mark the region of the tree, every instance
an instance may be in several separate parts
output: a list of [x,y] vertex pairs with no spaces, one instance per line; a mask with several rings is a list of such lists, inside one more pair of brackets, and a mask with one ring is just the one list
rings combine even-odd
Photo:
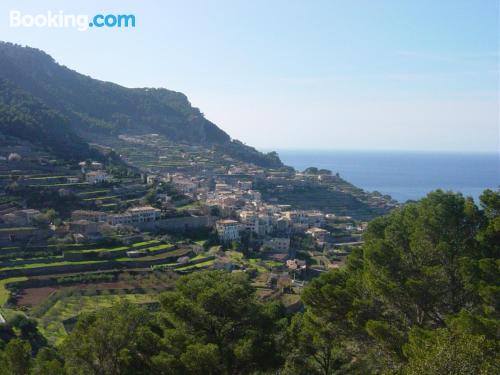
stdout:
[[408,357],[408,363],[404,368],[403,373],[407,375],[463,375],[476,374],[481,375],[496,374],[500,368],[499,341],[489,340],[484,336],[451,331],[443,328],[429,331],[414,329],[410,330],[408,343],[405,347],[405,352]]
[[309,167],[304,170],[305,175],[306,174],[311,175],[317,175],[319,172],[318,168],[314,167]]
[[31,375],[64,375],[65,373],[63,366],[59,357],[57,353],[49,348],[44,348],[39,351],[34,361],[32,366]]
[[351,354],[343,344],[338,334],[336,325],[332,322],[328,322],[321,318],[313,314],[307,312],[304,314],[299,314],[293,317],[288,331],[288,335],[290,346],[285,367],[285,374],[309,374],[328,375],[345,373],[347,365],[351,359]]
[[2,374],[9,375],[24,375],[28,374],[31,366],[31,347],[29,343],[17,338],[10,341],[6,346],[4,351],[2,360],[0,363],[0,368],[3,368],[5,372],[2,372]]
[[[232,274],[221,271],[195,273],[181,278],[177,282],[176,291],[164,293],[161,298],[162,309],[165,320],[165,351],[155,360],[169,368],[179,369],[176,373],[183,374],[211,373],[216,374],[243,374],[274,369],[278,367],[282,360],[274,336],[277,331],[277,325],[282,315],[282,310],[278,304],[262,305],[256,302],[253,289],[244,274]],[[210,357],[210,361],[201,360]]]
[[48,209],[45,213],[46,217],[48,218],[49,222],[54,223],[58,220],[60,221],[59,219],[59,215],[55,210],[51,208],[52,209]]
[[156,195],[156,191],[154,189],[150,189],[143,198],[145,202],[149,204],[153,204],[157,203]]
[[[482,211],[469,199],[458,194],[436,191],[418,202],[408,204],[387,216],[373,220],[364,236],[365,243],[362,249],[356,250],[348,257],[346,267],[328,272],[315,279],[303,290],[302,297],[306,308],[305,323],[320,322],[314,330],[304,328],[306,333],[318,335],[320,344],[308,347],[309,352],[319,354],[325,361],[331,357],[325,348],[346,347],[353,352],[351,365],[364,366],[366,372],[398,371],[411,361],[410,369],[418,363],[438,364],[442,352],[430,350],[426,355],[410,347],[419,347],[415,342],[416,332],[433,332],[437,329],[447,337],[457,337],[456,343],[451,339],[440,347],[442,351],[456,352],[457,357],[467,358],[466,348],[461,346],[461,340],[477,340],[478,344],[486,340],[494,340],[498,331],[500,290],[497,243],[500,193],[487,192],[481,197]],[[330,338],[321,331],[324,326],[336,334]],[[305,365],[315,367],[313,354]],[[436,345],[444,341],[436,332]],[[477,359],[473,350],[469,355],[473,363]],[[433,374],[447,373],[435,368]],[[455,326],[455,332],[447,332]],[[330,340],[330,347],[324,344]]]
[[68,374],[116,375],[129,374],[147,374],[151,373],[149,358],[156,353],[157,338],[148,325],[150,317],[142,308],[127,302],[117,304],[111,308],[84,315],[79,319],[75,328],[64,341],[62,347],[62,352],[65,362],[65,368]]

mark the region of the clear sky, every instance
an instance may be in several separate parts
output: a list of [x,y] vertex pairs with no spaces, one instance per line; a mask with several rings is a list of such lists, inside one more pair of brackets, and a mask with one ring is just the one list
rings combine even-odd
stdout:
[[[394,149],[460,151],[499,151],[499,2],[495,0],[364,0],[301,0],[198,0],[157,1],[149,0],[21,1],[1,0],[0,5],[0,39],[40,48],[50,54],[60,63],[90,76],[132,87],[164,87],[185,93],[194,106],[233,137],[260,148],[355,149]],[[9,10],[19,10],[25,14],[45,13],[49,10],[92,15],[99,13],[136,14],[137,24],[134,29],[93,29],[83,32],[72,29],[9,28]]]

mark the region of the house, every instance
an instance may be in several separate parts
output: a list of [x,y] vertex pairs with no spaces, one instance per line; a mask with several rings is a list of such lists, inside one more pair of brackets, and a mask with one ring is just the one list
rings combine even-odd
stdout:
[[17,153],[10,153],[8,157],[8,161],[10,162],[21,161],[22,159],[22,157]]
[[329,233],[327,230],[315,227],[314,227],[307,230],[306,233],[307,234],[314,238],[318,243],[324,243]]
[[277,238],[272,238],[264,242],[264,246],[269,246],[273,251],[283,253],[288,253],[290,246],[290,238],[281,238],[275,237]]
[[149,185],[152,185],[158,182],[159,181],[159,177],[156,175],[147,175],[146,179],[146,183]]
[[216,183],[215,187],[215,191],[218,192],[230,192],[232,190],[230,185],[223,183]]
[[107,221],[110,225],[128,225],[132,224],[132,215],[129,213],[122,213],[120,214],[113,214],[108,216]]
[[285,233],[289,231],[290,227],[290,222],[284,218],[282,216],[275,221],[275,227],[278,232]]
[[240,223],[234,220],[220,220],[216,222],[216,230],[219,237],[222,242],[236,241],[240,239],[239,233],[240,229]]
[[238,184],[239,189],[244,190],[251,190],[252,188],[252,182],[250,181],[238,181],[237,186]]
[[253,211],[245,210],[246,211],[241,211],[239,214],[240,220],[243,225],[243,227],[255,233],[259,233],[259,217],[257,213]]
[[295,259],[291,259],[286,262],[288,269],[293,270],[301,270],[306,268],[306,262],[303,260]]
[[38,210],[34,209],[26,209],[22,210],[18,210],[4,215],[3,214],[2,219],[6,224],[16,226],[22,226],[32,224],[34,218],[42,213]]
[[107,220],[110,225],[131,225],[149,222],[155,221],[159,219],[161,214],[161,210],[155,208],[150,206],[143,206],[131,208],[124,213],[119,214],[109,215]]
[[159,219],[161,214],[161,210],[150,206],[142,206],[140,207],[136,207],[128,209],[127,212],[132,215],[133,222],[137,222],[138,223],[155,221]]
[[283,212],[283,217],[286,219],[293,225],[307,224],[308,222],[307,216],[305,211],[301,211],[295,210],[297,211],[291,211]]
[[325,223],[325,216],[323,213],[316,211],[311,211],[306,213],[307,221],[309,225],[319,227],[324,225]]
[[98,224],[99,223],[86,220],[80,220],[76,221],[73,221],[69,223],[69,228],[71,232],[81,234],[85,236],[95,234],[99,232],[98,228]]
[[199,187],[199,183],[194,178],[190,178],[185,176],[181,174],[175,174],[171,176],[168,177],[175,188],[175,189],[185,194],[192,194],[196,193],[196,192]]
[[86,182],[93,184],[95,184],[112,181],[111,180],[111,176],[108,175],[105,171],[100,170],[96,171],[88,172],[85,177]]

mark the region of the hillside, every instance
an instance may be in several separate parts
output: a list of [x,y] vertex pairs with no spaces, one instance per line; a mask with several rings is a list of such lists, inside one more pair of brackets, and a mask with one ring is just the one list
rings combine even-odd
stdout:
[[[276,154],[263,154],[250,147],[231,139],[229,135],[205,118],[199,109],[192,107],[186,96],[181,93],[161,88],[127,88],[113,83],[97,80],[79,73],[59,64],[49,55],[38,49],[0,42],[0,79],[8,82],[0,86],[4,104],[8,103],[10,96],[20,90],[31,97],[29,101],[42,105],[56,117],[51,123],[66,123],[60,130],[68,138],[76,135],[90,143],[101,134],[116,135],[123,133],[136,134],[159,133],[174,141],[219,148],[238,159],[265,167],[279,167],[283,165]],[[41,137],[39,142],[53,142],[48,147],[53,148],[54,144],[64,145],[59,138],[50,141],[45,137]],[[2,128],[7,129],[3,124]]]
[[39,100],[13,85],[6,80],[0,79],[0,133],[37,143],[43,140],[43,145],[51,152],[56,155],[67,158],[86,157],[91,156],[91,151],[88,145],[78,136],[74,132],[70,127],[68,120],[55,111],[50,109]]

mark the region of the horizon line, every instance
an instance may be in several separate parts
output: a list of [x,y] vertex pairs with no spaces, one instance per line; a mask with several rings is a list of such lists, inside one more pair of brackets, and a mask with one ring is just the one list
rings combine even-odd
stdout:
[[338,148],[317,148],[295,147],[265,147],[253,146],[259,151],[263,152],[280,151],[314,152],[358,152],[389,153],[407,153],[438,154],[495,154],[500,157],[500,150],[436,150],[402,149],[372,149],[368,148],[364,149]]

